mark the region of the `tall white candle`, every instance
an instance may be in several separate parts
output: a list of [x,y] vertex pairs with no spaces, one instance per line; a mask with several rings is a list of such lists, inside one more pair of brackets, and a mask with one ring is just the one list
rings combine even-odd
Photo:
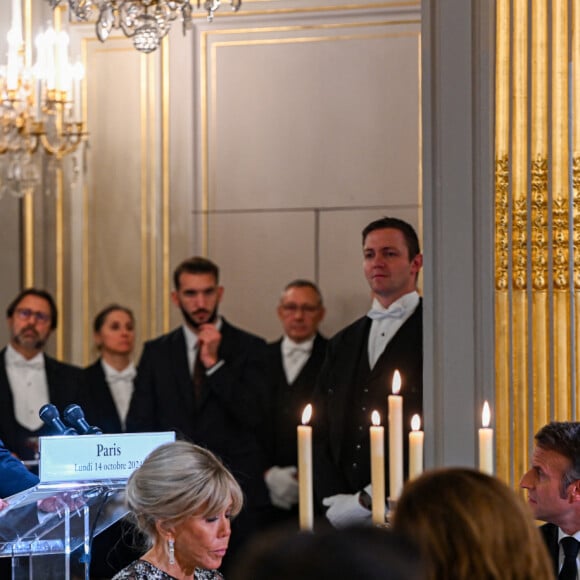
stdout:
[[385,502],[386,498],[385,485],[384,439],[384,427],[380,425],[380,416],[377,411],[373,411],[372,416],[372,425],[370,429],[371,476],[372,492],[372,520],[374,524],[381,525],[385,523]]
[[395,500],[399,497],[403,486],[403,426],[402,421],[403,401],[402,397],[398,395],[401,387],[401,378],[398,369],[394,374],[392,388],[392,395],[388,395],[389,429],[389,473],[390,491],[389,495],[390,499]]
[[300,530],[313,530],[313,511],[312,456],[312,428],[308,424],[311,418],[312,412],[312,407],[309,403],[303,411],[302,420],[302,425],[297,426],[298,448],[298,470],[299,492],[299,526]]
[[11,27],[14,34],[18,49],[23,41],[23,30],[22,17],[21,0],[12,0],[12,20]]
[[490,420],[491,416],[489,404],[485,400],[482,412],[482,428],[479,429],[479,467],[480,471],[493,475],[494,471],[493,466],[493,429],[489,428]]
[[411,425],[412,430],[409,434],[409,481],[420,475],[423,471],[423,459],[424,437],[424,432],[420,430],[421,424],[420,415],[416,414],[412,416]]

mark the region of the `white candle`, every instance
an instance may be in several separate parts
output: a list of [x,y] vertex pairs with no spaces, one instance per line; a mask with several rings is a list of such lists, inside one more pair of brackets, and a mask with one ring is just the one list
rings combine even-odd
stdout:
[[490,420],[490,408],[488,402],[485,400],[482,413],[482,428],[479,429],[479,467],[480,471],[493,475],[493,429],[489,428]]
[[424,432],[420,430],[421,424],[420,415],[416,414],[412,416],[411,425],[412,430],[409,434],[409,481],[420,475],[423,471],[423,458],[424,436]]
[[12,0],[12,24],[11,28],[14,33],[18,49],[23,41],[23,34],[22,32],[23,28],[22,21],[21,0]]
[[313,502],[312,469],[312,428],[308,424],[312,414],[312,407],[309,403],[303,411],[302,420],[302,425],[297,426],[298,446],[298,470],[299,492],[299,526],[300,530],[313,530]]
[[402,419],[403,401],[402,397],[398,395],[401,387],[401,379],[399,371],[395,371],[393,379],[392,390],[393,394],[388,396],[389,428],[389,473],[390,491],[389,496],[391,500],[396,500],[399,496],[403,486],[403,428]]
[[18,52],[18,44],[15,31],[12,28],[7,34],[8,52],[7,56],[6,79],[6,86],[8,90],[16,90],[18,87],[19,57]]
[[373,425],[370,428],[371,475],[372,493],[372,520],[374,524],[381,525],[385,523],[385,501],[386,497],[385,488],[384,435],[384,427],[380,425],[380,416],[377,411],[373,411],[372,416],[372,421]]

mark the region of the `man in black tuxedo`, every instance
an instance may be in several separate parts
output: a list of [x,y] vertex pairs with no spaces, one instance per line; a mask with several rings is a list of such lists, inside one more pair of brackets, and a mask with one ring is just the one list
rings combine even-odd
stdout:
[[76,402],[82,381],[82,369],[58,361],[46,355],[43,351],[52,331],[57,327],[57,310],[52,296],[44,290],[29,288],[22,291],[9,305],[6,312],[11,342],[0,353],[0,437],[8,448],[24,460],[34,459],[37,453],[37,438],[48,430],[39,418],[38,411],[46,403],[53,403],[61,412],[68,404]]
[[239,529],[231,538],[234,543],[243,539],[259,525],[259,517],[268,504],[268,495],[263,479],[265,465],[257,436],[261,419],[259,399],[264,388],[263,362],[265,341],[232,325],[217,313],[225,289],[219,285],[219,269],[212,261],[200,257],[193,257],[182,262],[175,270],[172,301],[181,311],[184,321],[182,327],[146,343],[138,367],[134,391],[126,421],[127,431],[175,430],[178,436],[209,449],[220,457],[238,480],[245,494],[246,506],[233,525]]
[[300,423],[304,407],[311,402],[317,377],[324,359],[327,341],[317,330],[325,314],[321,292],[312,281],[298,279],[287,284],[281,296],[277,311],[284,333],[283,337],[267,346],[267,375],[264,412],[265,428],[263,443],[267,456],[268,469],[264,475],[272,503],[271,518],[274,524],[291,519],[298,523],[296,506],[298,501],[296,425]]
[[[386,407],[395,369],[402,376],[403,426],[410,429],[411,415],[422,412],[422,303],[417,291],[417,279],[422,263],[417,234],[408,222],[392,217],[386,217],[369,223],[362,232],[363,250],[363,269],[374,299],[370,312],[342,330],[329,341],[326,358],[319,377],[314,406],[314,494],[326,509],[326,518],[336,527],[370,522],[370,451],[369,428],[372,410],[378,410],[385,425],[385,439],[388,435]],[[388,496],[388,443],[385,447],[386,492]],[[405,464],[408,456],[407,437],[403,437],[405,444]]]
[[[527,490],[529,505],[535,518],[547,522],[540,529],[554,563],[555,575],[561,580],[576,580],[578,576],[578,551],[580,536],[580,422],[551,422],[540,429],[535,436],[535,447],[532,460],[532,467],[521,479],[520,486]],[[568,550],[572,551],[567,555]]]

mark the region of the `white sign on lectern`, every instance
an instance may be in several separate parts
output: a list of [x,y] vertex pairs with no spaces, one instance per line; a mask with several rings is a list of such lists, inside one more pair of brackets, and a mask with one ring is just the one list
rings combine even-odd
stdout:
[[155,432],[153,433],[132,433],[71,436],[72,435],[40,437],[40,456],[39,471],[41,483],[53,483],[110,480],[127,479],[135,469],[139,467],[148,454],[161,445],[175,441],[175,432]]

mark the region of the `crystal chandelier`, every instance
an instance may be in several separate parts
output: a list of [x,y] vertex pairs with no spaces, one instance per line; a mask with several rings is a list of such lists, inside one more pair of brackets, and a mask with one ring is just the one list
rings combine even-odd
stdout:
[[75,151],[86,138],[80,107],[83,69],[80,63],[70,64],[68,57],[68,35],[60,29],[60,14],[55,14],[55,28],[51,27],[37,37],[37,63],[32,67],[32,49],[30,39],[23,39],[20,0],[12,0],[12,25],[8,35],[8,53],[6,66],[0,66],[0,158],[2,171],[0,175],[0,197],[7,191],[18,197],[32,192],[40,183],[39,160],[35,154],[40,151],[59,162],[67,155]]
[[[133,39],[133,45],[138,51],[149,53],[157,49],[162,38],[168,33],[172,22],[180,15],[184,33],[192,27],[192,19],[193,7],[190,0],[68,0],[69,8],[79,21],[90,21],[96,18],[96,35],[102,43],[108,38],[113,29],[121,29],[124,35]],[[205,0],[203,6],[209,21],[213,20],[214,13],[220,6],[220,0]],[[233,10],[237,11],[241,5],[241,0],[229,0]],[[65,0],[49,0],[50,4],[54,8]],[[201,0],[197,0],[197,8],[200,8]]]

